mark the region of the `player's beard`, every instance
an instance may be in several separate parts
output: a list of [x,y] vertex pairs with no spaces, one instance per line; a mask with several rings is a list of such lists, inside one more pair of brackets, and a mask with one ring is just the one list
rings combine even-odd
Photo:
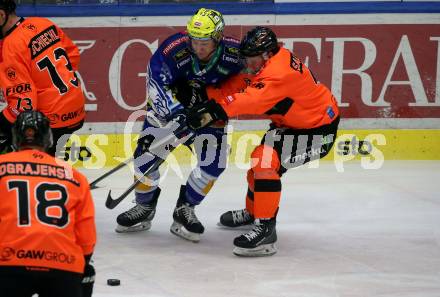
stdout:
[[254,75],[258,74],[263,68],[266,65],[264,64],[263,64],[258,67],[245,67],[244,72],[249,74]]
[[5,22],[4,20],[3,24],[0,25],[0,40],[3,39],[4,35],[3,37],[3,31],[4,27],[8,21],[9,19],[9,14],[6,14],[5,18]]

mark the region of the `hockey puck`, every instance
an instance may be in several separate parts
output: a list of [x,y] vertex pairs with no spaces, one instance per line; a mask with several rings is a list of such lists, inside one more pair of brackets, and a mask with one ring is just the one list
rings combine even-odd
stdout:
[[120,284],[120,280],[118,279],[108,279],[107,281],[107,285],[112,286],[119,286]]

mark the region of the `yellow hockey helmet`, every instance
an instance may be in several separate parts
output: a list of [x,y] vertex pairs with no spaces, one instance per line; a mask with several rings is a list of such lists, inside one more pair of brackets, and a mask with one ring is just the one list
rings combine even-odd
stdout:
[[223,32],[225,25],[222,14],[215,10],[203,8],[200,8],[190,19],[187,24],[187,31],[190,38],[200,40],[207,40],[212,39],[216,42],[220,41],[223,35]]

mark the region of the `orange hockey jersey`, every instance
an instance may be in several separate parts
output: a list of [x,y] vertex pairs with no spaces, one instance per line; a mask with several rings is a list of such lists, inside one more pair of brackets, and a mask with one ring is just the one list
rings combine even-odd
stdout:
[[268,60],[264,66],[255,76],[243,75],[238,75],[229,79],[218,88],[211,86],[207,88],[208,97],[213,99],[222,106],[229,118],[240,115],[266,115],[279,127],[287,127],[295,129],[310,129],[331,123],[339,114],[337,103],[333,95],[327,87],[317,82],[308,68],[297,58],[285,48],[281,48],[275,55]]
[[84,256],[93,253],[96,238],[94,214],[94,205],[92,200],[88,183],[85,177],[66,163],[38,150],[25,150],[0,156],[0,266],[30,266],[57,269],[79,273],[84,273]]
[[75,73],[78,69],[79,59],[79,51],[70,39],[65,35],[63,31],[48,19],[35,17],[20,20],[6,35],[0,42],[1,55],[0,60],[0,87],[7,104],[7,106],[3,112],[6,118],[12,123],[20,112],[33,109],[42,112],[50,119],[52,128],[69,127],[78,123],[85,118],[85,99],[80,86],[80,81]]

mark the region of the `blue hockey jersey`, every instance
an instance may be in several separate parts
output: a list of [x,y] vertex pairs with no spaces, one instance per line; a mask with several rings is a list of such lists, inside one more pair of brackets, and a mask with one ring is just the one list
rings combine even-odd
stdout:
[[173,114],[184,107],[181,102],[177,101],[173,95],[173,88],[179,83],[183,81],[194,87],[202,87],[206,85],[216,84],[224,80],[228,77],[241,71],[243,66],[239,56],[239,41],[233,38],[223,37],[210,62],[205,65],[201,65],[195,54],[192,53],[188,35],[184,31],[170,36],[161,44],[150,60],[147,72],[147,91],[150,105],[158,117],[165,119],[169,118]]

